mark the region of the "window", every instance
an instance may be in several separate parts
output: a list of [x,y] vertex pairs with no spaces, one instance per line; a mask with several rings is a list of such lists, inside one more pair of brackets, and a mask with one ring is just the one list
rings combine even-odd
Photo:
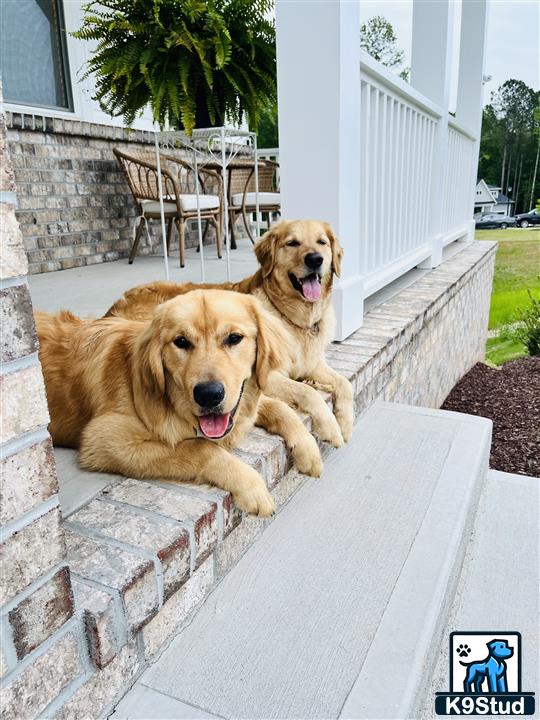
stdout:
[[65,28],[61,0],[1,0],[0,23],[1,21],[0,67],[2,75],[4,99],[8,102],[33,106],[68,110],[72,109],[71,91],[65,41]]

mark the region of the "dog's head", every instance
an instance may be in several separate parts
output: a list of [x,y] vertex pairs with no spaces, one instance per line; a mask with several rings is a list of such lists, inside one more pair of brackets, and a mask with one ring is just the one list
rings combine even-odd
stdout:
[[491,656],[497,659],[505,659],[513,656],[513,648],[509,647],[506,640],[495,639],[488,643],[488,646]]
[[264,388],[270,371],[281,366],[284,361],[284,351],[288,343],[287,332],[280,321],[267,312],[256,298],[230,291],[216,290],[195,290],[159,305],[138,344],[139,369],[142,387],[153,401],[172,405],[175,413],[197,427],[203,436],[213,439],[221,439],[230,432],[241,409],[243,393],[249,383],[249,390]]
[[310,220],[301,221],[282,221],[272,226],[255,245],[255,252],[265,278],[270,278],[285,296],[303,299],[306,303],[315,303],[327,295],[331,287],[333,274],[340,276],[343,251],[337,239],[328,223]]

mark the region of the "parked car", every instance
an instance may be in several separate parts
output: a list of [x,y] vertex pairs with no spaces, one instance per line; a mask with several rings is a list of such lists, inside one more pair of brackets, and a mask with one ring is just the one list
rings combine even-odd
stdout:
[[498,228],[505,229],[508,227],[516,227],[516,218],[495,213],[484,213],[476,219],[475,225],[476,229]]
[[540,210],[534,209],[526,213],[516,215],[515,218],[518,226],[525,228],[531,225],[535,225],[540,224]]

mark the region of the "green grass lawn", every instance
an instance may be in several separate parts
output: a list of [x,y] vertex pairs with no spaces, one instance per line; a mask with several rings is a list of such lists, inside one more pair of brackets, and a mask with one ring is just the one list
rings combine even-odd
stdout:
[[[540,298],[540,228],[529,229],[483,230],[476,232],[476,240],[496,240],[499,244],[495,264],[495,271],[489,321],[489,328],[493,330],[512,322],[517,309],[525,307],[529,302],[527,290],[530,289],[534,297]],[[488,341],[487,350],[488,359],[499,365],[507,360],[526,355],[525,349],[518,343],[493,337]]]
[[511,340],[506,340],[496,337],[487,339],[486,348],[486,358],[495,365],[502,365],[504,362],[526,356],[527,354],[524,347],[521,343]]

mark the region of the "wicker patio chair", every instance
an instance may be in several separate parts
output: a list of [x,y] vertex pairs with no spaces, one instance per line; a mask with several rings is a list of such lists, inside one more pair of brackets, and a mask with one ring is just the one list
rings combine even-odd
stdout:
[[[232,247],[236,246],[234,231],[235,222],[239,214],[242,214],[245,227],[251,242],[255,242],[251,229],[248,214],[256,212],[256,201],[254,164],[241,168],[234,168],[231,172],[229,187],[229,208],[232,242]],[[258,171],[259,191],[259,212],[267,217],[268,226],[270,226],[271,213],[280,213],[281,206],[280,193],[277,184],[277,171],[279,167],[278,163],[268,160],[259,161]]]
[[[185,226],[187,221],[197,217],[197,197],[195,193],[195,178],[193,169],[181,159],[163,154],[160,158],[165,219],[167,220],[167,230],[166,241],[168,250],[171,242],[173,222],[177,229],[179,238],[180,267],[185,267]],[[113,152],[126,177],[139,211],[138,223],[134,231],[134,239],[129,258],[129,264],[133,263],[146,221],[161,218],[157,165],[155,155],[147,151],[134,151],[126,152],[114,147]],[[213,225],[216,232],[217,257],[222,257],[222,199],[221,178],[214,170],[200,168],[199,173],[200,193],[199,197],[200,213],[202,219]],[[207,194],[207,188],[212,187],[212,192]]]

